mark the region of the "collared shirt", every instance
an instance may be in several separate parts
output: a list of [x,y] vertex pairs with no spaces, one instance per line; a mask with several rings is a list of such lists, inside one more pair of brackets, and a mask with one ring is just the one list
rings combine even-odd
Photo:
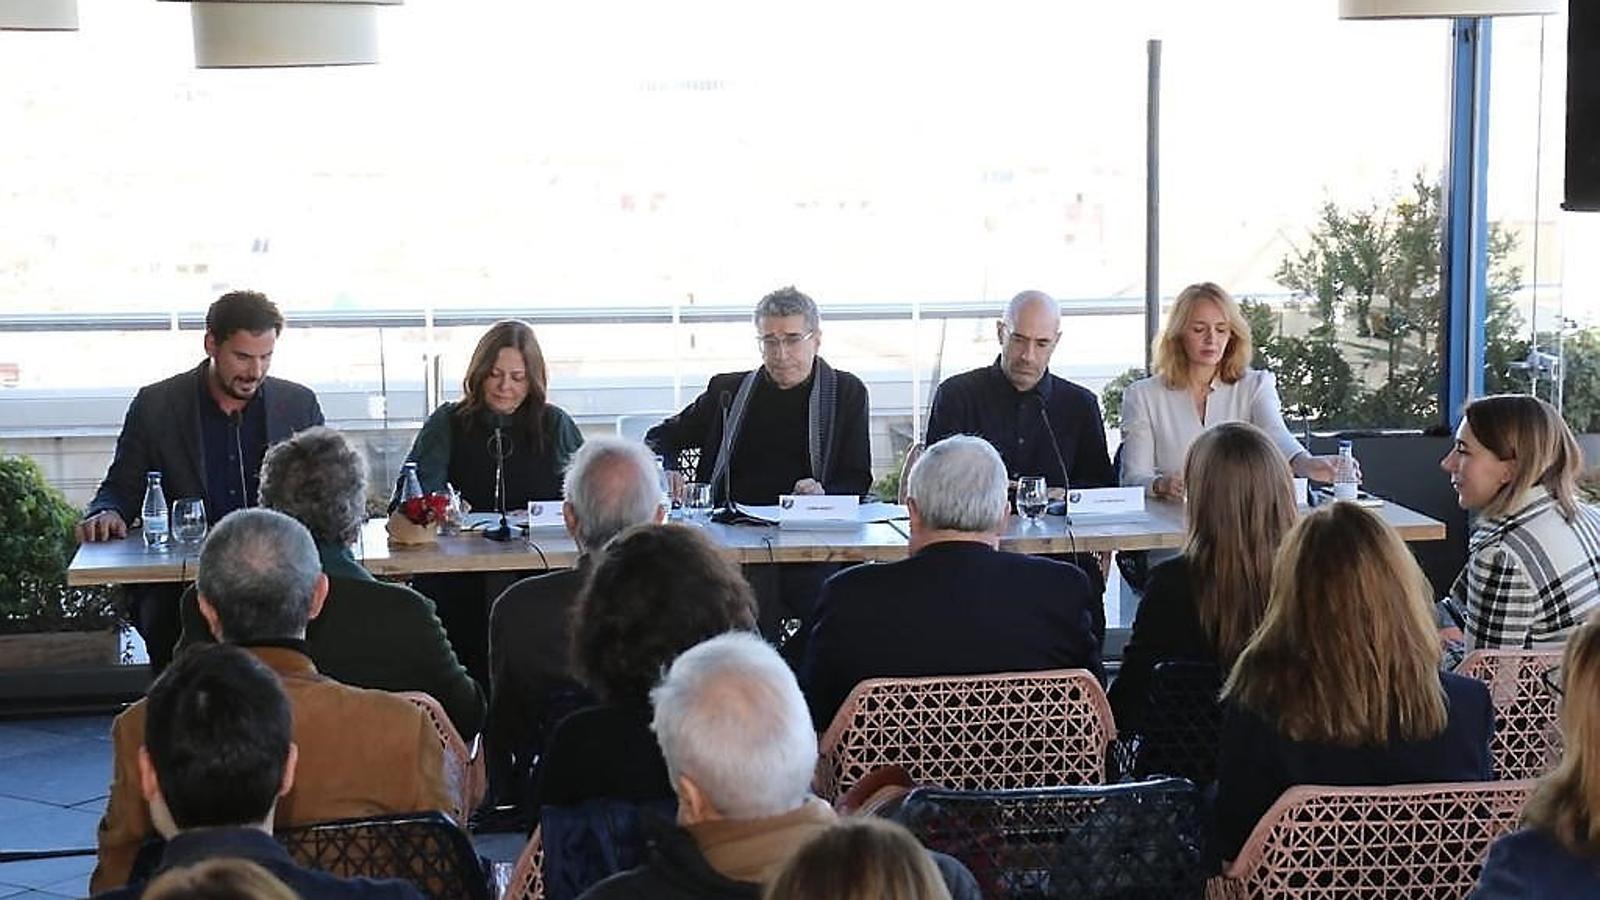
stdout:
[[1043,475],[1051,486],[1064,488],[1063,475],[1071,486],[1094,487],[1112,485],[1115,480],[1106,444],[1104,425],[1097,398],[1089,390],[1046,371],[1034,388],[1019,392],[1003,373],[998,355],[992,365],[956,375],[943,382],[935,393],[930,410],[926,438],[928,445],[954,434],[980,435],[994,445],[1005,462],[1009,476]]
[[1202,421],[1187,387],[1171,388],[1157,375],[1134,382],[1124,392],[1122,411],[1121,484],[1148,486],[1160,475],[1181,475],[1190,445],[1206,429],[1225,422],[1244,421],[1262,429],[1288,460],[1306,451],[1285,425],[1273,374],[1263,370],[1248,369],[1236,383],[1213,382]]
[[[265,404],[259,391],[248,401],[237,420],[223,411],[212,396],[208,387],[212,374],[208,370],[202,374],[198,385],[201,441],[206,492],[205,502],[208,520],[214,524],[231,511],[257,505],[260,469],[267,443]],[[181,498],[168,496],[169,503]]]

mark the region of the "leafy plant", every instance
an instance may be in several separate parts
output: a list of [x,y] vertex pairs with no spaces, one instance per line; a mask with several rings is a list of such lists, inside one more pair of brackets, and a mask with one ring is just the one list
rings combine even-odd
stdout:
[[1124,394],[1127,387],[1134,382],[1144,378],[1147,374],[1143,368],[1134,367],[1125,371],[1109,381],[1102,390],[1101,399],[1105,421],[1110,427],[1120,428],[1122,424],[1121,407]]
[[30,633],[56,631],[94,631],[110,629],[120,622],[111,590],[101,587],[68,587],[65,572],[76,549],[72,533],[77,512],[58,491],[48,483],[34,460],[24,457],[0,457],[0,633]]

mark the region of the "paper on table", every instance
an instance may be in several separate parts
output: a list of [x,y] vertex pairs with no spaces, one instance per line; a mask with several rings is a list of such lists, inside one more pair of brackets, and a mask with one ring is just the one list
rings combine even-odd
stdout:
[[[907,506],[876,501],[861,504],[858,508],[858,519],[861,524],[880,523],[909,518]],[[754,517],[775,523],[779,520],[780,509],[779,505],[763,505],[739,504],[738,509],[742,512]]]

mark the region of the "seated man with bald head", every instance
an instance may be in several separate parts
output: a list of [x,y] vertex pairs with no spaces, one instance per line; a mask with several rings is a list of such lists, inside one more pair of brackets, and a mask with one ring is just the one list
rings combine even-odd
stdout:
[[824,730],[855,684],[868,678],[963,675],[1073,668],[1087,668],[1103,680],[1099,641],[1092,629],[1093,596],[1087,576],[1072,564],[998,550],[998,531],[1006,515],[1006,469],[995,449],[979,437],[953,436],[930,446],[911,467],[906,494],[910,518],[909,558],[892,563],[862,565],[837,574],[824,585],[800,677],[818,731]]
[[593,566],[594,557],[612,537],[634,525],[662,522],[666,514],[652,454],[639,442],[603,437],[590,439],[574,455],[565,472],[563,514],[567,530],[582,551],[575,567],[521,579],[506,590],[493,604],[489,627],[492,703],[486,737],[489,771],[496,798],[503,803],[519,803],[527,796],[531,768],[561,716],[594,702],[592,696],[575,681],[569,659],[571,609]]

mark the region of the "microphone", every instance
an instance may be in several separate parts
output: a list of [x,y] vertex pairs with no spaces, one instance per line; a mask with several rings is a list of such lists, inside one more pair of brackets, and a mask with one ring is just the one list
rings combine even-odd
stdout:
[[[720,440],[719,457],[726,460],[726,464],[723,468],[721,482],[723,507],[712,515],[712,521],[722,524],[738,524],[742,517],[731,494],[731,479],[732,457],[728,427],[729,423],[732,395],[730,391],[722,390],[719,397],[719,404],[722,430]],[[718,486],[713,485],[714,492]]]
[[494,433],[490,439],[489,448],[496,461],[496,499],[500,520],[497,527],[486,529],[483,533],[486,539],[501,542],[509,541],[513,534],[508,522],[505,497],[505,460],[510,454],[506,444],[505,432],[509,425],[509,417],[503,414],[495,413],[492,418]]
[[[1038,408],[1048,439],[1050,447],[1061,472],[1064,491],[1070,492],[1070,478],[1066,464],[1060,450],[1056,434],[1050,421],[1043,397],[1035,394],[1038,401]],[[1065,515],[1067,504],[1063,499],[1059,513]],[[1056,510],[1047,507],[1047,513],[1056,514]]]
[[242,411],[236,410],[229,414],[228,418],[233,431],[235,442],[240,481],[240,490],[244,509],[249,509],[252,505],[247,481],[242,444]]

